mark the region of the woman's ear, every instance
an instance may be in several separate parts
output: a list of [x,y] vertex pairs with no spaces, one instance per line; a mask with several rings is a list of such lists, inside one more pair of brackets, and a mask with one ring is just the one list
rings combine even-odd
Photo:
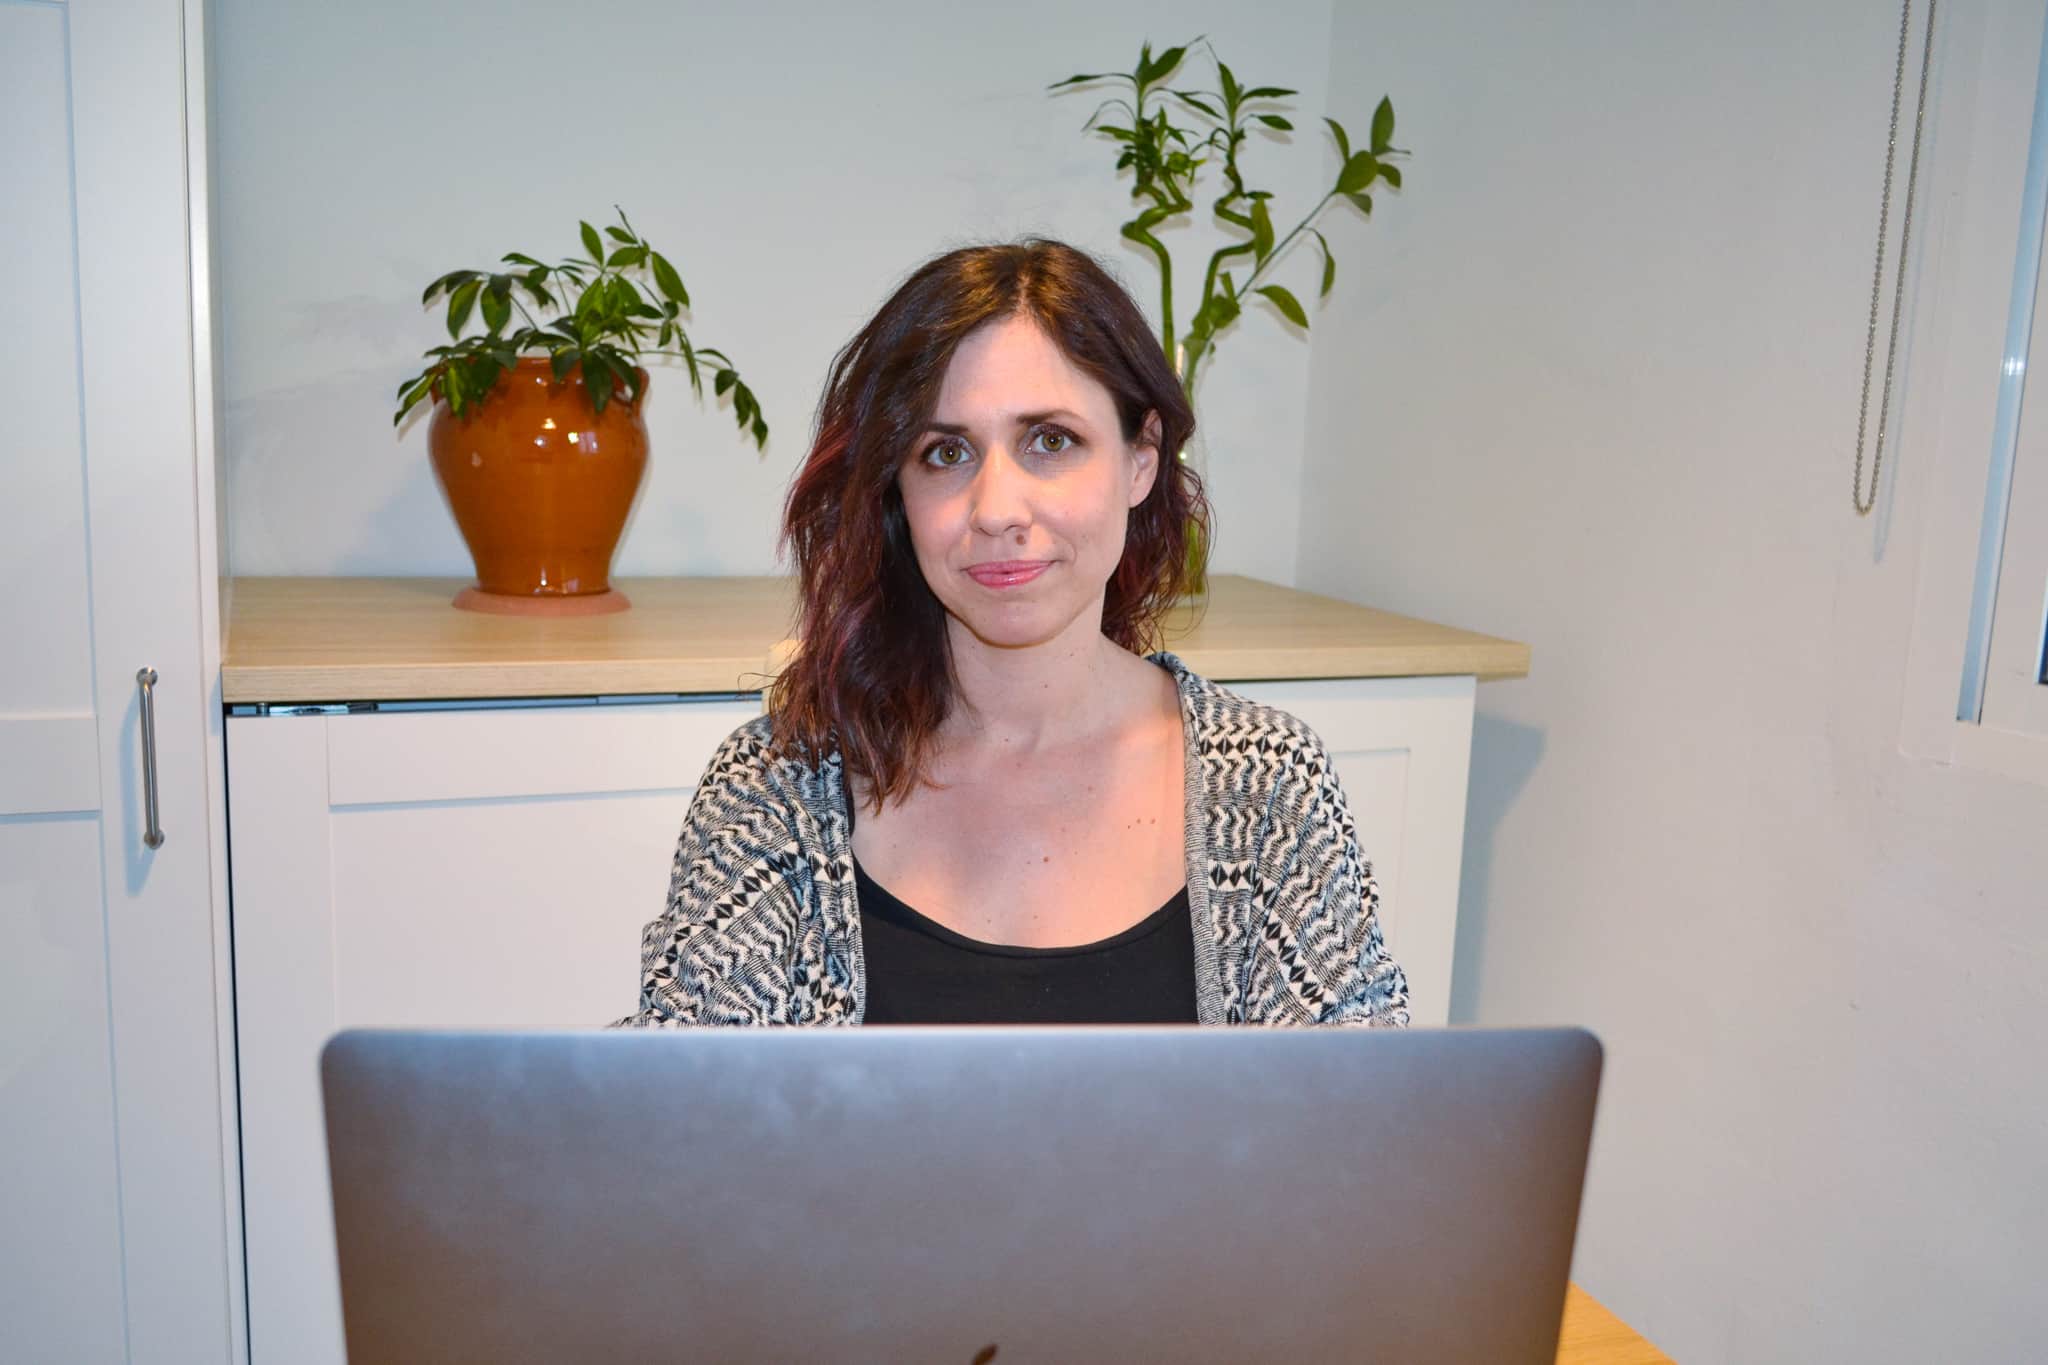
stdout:
[[1148,410],[1141,424],[1140,432],[1132,444],[1134,459],[1132,493],[1129,506],[1135,508],[1144,501],[1156,481],[1159,472],[1160,448],[1163,441],[1163,427],[1157,410]]

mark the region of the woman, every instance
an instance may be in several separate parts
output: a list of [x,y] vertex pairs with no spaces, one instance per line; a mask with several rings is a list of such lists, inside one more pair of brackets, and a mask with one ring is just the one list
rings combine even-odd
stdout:
[[1199,477],[1178,459],[1194,415],[1135,303],[1091,257],[1055,241],[953,250],[916,270],[836,359],[820,406],[816,441],[786,500],[782,545],[797,550],[802,642],[770,690],[768,711],[724,740],[695,791],[674,859],[667,909],[644,933],[642,1004],[619,1025],[934,1022],[1159,1022],[1406,1025],[1406,979],[1381,942],[1374,882],[1325,747],[1301,720],[1204,679],[1155,643],[1161,618],[1184,587],[1188,519],[1209,524]]

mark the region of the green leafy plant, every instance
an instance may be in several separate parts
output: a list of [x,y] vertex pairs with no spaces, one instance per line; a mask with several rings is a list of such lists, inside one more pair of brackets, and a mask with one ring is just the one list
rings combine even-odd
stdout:
[[[1297,93],[1288,88],[1242,84],[1203,37],[1154,54],[1148,40],[1133,71],[1077,74],[1048,86],[1054,91],[1101,81],[1121,82],[1130,92],[1105,101],[1082,127],[1105,134],[1121,147],[1115,169],[1133,171],[1132,198],[1142,206],[1120,233],[1153,254],[1161,271],[1161,323],[1163,348],[1191,398],[1201,366],[1252,295],[1266,298],[1288,322],[1307,330],[1310,316],[1295,293],[1279,283],[1261,283],[1297,238],[1307,233],[1319,245],[1322,261],[1319,298],[1329,295],[1335,280],[1335,262],[1327,238],[1312,224],[1327,207],[1340,199],[1369,216],[1373,185],[1402,186],[1401,170],[1389,160],[1408,153],[1393,146],[1394,110],[1384,97],[1374,113],[1368,146],[1355,151],[1341,123],[1325,118],[1341,161],[1333,185],[1286,235],[1277,237],[1269,204],[1272,193],[1247,184],[1239,158],[1255,126],[1286,133],[1294,126],[1275,103]],[[1156,230],[1195,209],[1195,181],[1203,165],[1219,163],[1224,187],[1211,206],[1215,216],[1241,236],[1210,256],[1199,302],[1183,335],[1175,336],[1173,261]],[[1200,43],[1215,62],[1217,89],[1180,89],[1168,85],[1194,43]]]
[[[676,268],[639,235],[619,208],[619,222],[600,233],[587,220],[579,225],[585,256],[571,256],[551,265],[516,251],[501,257],[507,271],[454,270],[425,287],[422,306],[444,297],[450,343],[426,350],[429,366],[399,386],[394,426],[421,401],[440,396],[459,417],[480,401],[522,354],[547,354],[557,383],[580,366],[593,407],[603,412],[617,386],[624,386],[631,401],[639,398],[643,382],[639,361],[652,355],[681,358],[695,393],[703,395],[703,370],[711,370],[715,397],[731,394],[738,428],[763,448],[769,430],[756,399],[723,351],[691,343],[681,317],[691,300]],[[486,330],[462,336],[474,314]],[[524,324],[507,332],[516,312]]]

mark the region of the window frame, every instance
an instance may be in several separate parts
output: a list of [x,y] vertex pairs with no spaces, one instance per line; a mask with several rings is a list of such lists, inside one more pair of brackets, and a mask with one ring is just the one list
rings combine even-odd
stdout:
[[[1917,223],[1907,329],[1924,340],[1908,352],[1898,421],[1896,469],[1917,459],[1912,489],[1895,489],[1901,518],[1923,518],[1902,701],[1899,749],[1912,757],[2048,785],[2048,687],[2015,679],[2016,660],[2041,647],[2048,624],[2048,386],[2036,398],[2036,436],[2021,419],[2033,324],[2040,323],[2042,363],[2048,367],[2048,308],[2032,309],[2042,282],[2042,215],[2038,206],[2048,181],[2048,137],[2029,185],[2037,121],[2048,121],[2048,8],[2038,0],[1958,0],[1942,9],[1928,108],[1933,154],[1921,193],[1929,211],[1924,231]],[[1893,528],[1889,495],[1876,516],[1874,557],[1882,561]]]

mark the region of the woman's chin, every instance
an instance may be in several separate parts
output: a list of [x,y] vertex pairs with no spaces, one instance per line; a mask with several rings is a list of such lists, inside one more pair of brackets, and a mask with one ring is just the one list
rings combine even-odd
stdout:
[[1071,622],[1071,616],[1047,609],[1046,604],[1018,603],[980,607],[968,614],[954,613],[954,619],[977,643],[992,649],[1019,650],[1047,644],[1057,640]]

